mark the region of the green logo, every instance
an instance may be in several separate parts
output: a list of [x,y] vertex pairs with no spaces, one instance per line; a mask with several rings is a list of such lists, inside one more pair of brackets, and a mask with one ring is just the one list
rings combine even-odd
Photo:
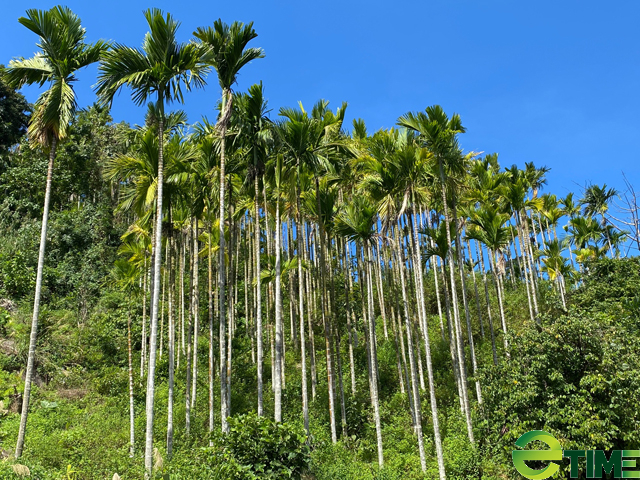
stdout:
[[[512,457],[516,470],[527,479],[534,480],[544,480],[556,474],[561,466],[557,462],[562,462],[564,457],[569,459],[570,479],[579,478],[581,469],[585,472],[587,479],[602,478],[603,474],[613,474],[613,478],[640,478],[640,473],[637,469],[637,460],[632,458],[640,457],[640,450],[613,450],[607,455],[603,450],[562,450],[560,443],[549,433],[539,430],[524,433],[515,443],[520,449],[524,449],[530,442],[541,441],[550,448],[546,450],[512,450]],[[543,469],[535,470],[527,465],[525,461],[550,462]],[[580,462],[581,457],[586,460]]]
[[[517,447],[523,448],[531,442],[537,440],[545,443],[551,448],[548,450],[513,450],[512,455],[515,468],[525,477],[532,480],[540,480],[548,478],[555,474],[559,469],[559,465],[554,461],[562,461],[563,457],[563,452],[560,443],[549,433],[540,430],[536,430],[525,433],[516,442]],[[541,470],[534,470],[527,465],[524,461],[550,461],[549,465]]]

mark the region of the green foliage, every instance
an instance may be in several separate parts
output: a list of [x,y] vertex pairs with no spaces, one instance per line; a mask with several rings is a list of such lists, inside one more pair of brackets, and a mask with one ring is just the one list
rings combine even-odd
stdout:
[[309,450],[304,432],[299,426],[285,423],[278,423],[268,417],[260,417],[252,413],[229,419],[230,430],[229,434],[217,438],[216,443],[221,445],[225,453],[234,460],[256,478],[299,478],[306,469],[309,461]]
[[31,107],[22,94],[19,93],[7,85],[3,77],[4,66],[0,64],[0,175],[2,174],[5,164],[6,154],[9,149],[18,143],[21,137],[26,133]]
[[558,438],[566,449],[610,449],[637,448],[640,444],[636,433],[640,428],[640,416],[636,406],[640,404],[640,342],[637,332],[637,323],[628,323],[620,305],[637,293],[637,262],[633,260],[621,261],[603,260],[591,265],[589,274],[575,296],[583,299],[578,308],[572,308],[564,315],[542,317],[542,326],[530,325],[516,335],[512,342],[512,361],[503,361],[497,366],[490,366],[483,371],[483,389],[485,418],[488,434],[485,439],[488,451],[503,456],[503,464],[510,465],[507,459],[516,439],[525,432],[536,429],[548,431]]

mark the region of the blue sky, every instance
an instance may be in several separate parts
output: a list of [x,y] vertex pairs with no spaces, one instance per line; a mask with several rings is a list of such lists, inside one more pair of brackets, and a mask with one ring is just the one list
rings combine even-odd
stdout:
[[[325,0],[321,2],[289,1],[184,2],[117,0],[108,3],[66,2],[81,17],[90,41],[104,38],[139,47],[147,27],[141,11],[153,5],[171,13],[183,23],[179,33],[186,42],[196,27],[213,23],[219,17],[226,21],[252,21],[259,36],[250,45],[264,47],[267,56],[242,70],[237,90],[263,80],[273,117],[280,106],[294,106],[299,101],[309,108],[317,99],[326,98],[334,109],[343,101],[348,101],[347,119],[363,117],[370,131],[393,126],[399,115],[438,103],[449,113],[458,112],[468,132],[460,139],[465,150],[499,152],[502,166],[529,161],[550,167],[547,190],[562,196],[588,182],[624,188],[621,171],[640,189],[640,171],[636,146],[640,124],[640,55],[637,20],[640,16],[640,2],[550,1],[523,2],[503,1],[438,1],[394,2]],[[6,2],[0,22],[0,64],[16,56],[32,56],[37,38],[16,21],[27,8],[50,8],[54,2],[34,1]],[[188,94],[184,108],[193,122],[205,114],[214,119],[213,107],[220,93],[213,75],[206,90]],[[115,120],[142,123],[144,109],[133,107],[127,90],[117,97],[112,111]],[[97,69],[93,66],[80,74],[77,90],[81,107],[92,103]],[[37,88],[23,90],[30,102],[36,100]]]

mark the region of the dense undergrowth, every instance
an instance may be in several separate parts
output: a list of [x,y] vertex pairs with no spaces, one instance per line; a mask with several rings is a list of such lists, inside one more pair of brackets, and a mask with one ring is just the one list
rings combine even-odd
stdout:
[[[600,261],[589,266],[583,282],[570,296],[569,312],[564,312],[549,294],[540,326],[523,319],[521,291],[508,292],[507,307],[513,326],[511,358],[492,366],[490,343],[479,339],[484,406],[473,405],[477,445],[474,449],[468,442],[448,363],[448,344],[436,341],[433,354],[448,475],[452,478],[516,478],[509,459],[514,441],[527,430],[543,429],[556,435],[565,448],[633,449],[638,447],[640,392],[640,322],[637,303],[640,266],[638,259]],[[346,435],[332,446],[327,426],[326,395],[321,385],[326,372],[319,371],[318,395],[311,405],[311,438],[304,438],[299,409],[300,381],[294,352],[288,352],[284,426],[276,427],[275,423],[246,414],[254,410],[256,372],[250,357],[250,347],[240,334],[235,344],[232,396],[234,440],[215,434],[209,443],[205,374],[199,377],[199,395],[189,437],[184,432],[184,402],[176,402],[176,449],[171,459],[162,458],[160,471],[172,478],[288,478],[273,465],[278,449],[284,450],[296,467],[287,470],[294,478],[301,473],[316,479],[380,479],[433,478],[437,473],[427,414],[423,417],[429,462],[427,475],[421,474],[406,396],[399,392],[392,342],[381,340],[379,360],[386,467],[380,471],[376,464],[375,430],[371,421],[366,376],[359,375],[356,394],[347,393]],[[126,300],[119,292],[104,288],[85,320],[80,321],[77,311],[50,306],[43,317],[47,326],[38,346],[38,383],[29,420],[28,439],[22,463],[30,468],[32,477],[44,479],[74,478],[79,479],[110,478],[116,472],[123,478],[142,478],[139,446],[134,458],[129,458],[126,345]],[[29,309],[27,297],[10,313],[4,308],[0,317],[3,346],[0,356],[0,396],[5,405],[0,428],[0,446],[7,456],[16,438],[19,416],[11,403],[26,361]],[[157,441],[161,446],[166,422],[167,362],[164,354],[158,366]],[[136,436],[141,440],[144,429],[144,392],[138,370],[135,384]],[[0,462],[1,478],[15,478],[10,461]],[[366,357],[362,348],[356,351],[356,362],[366,369]],[[267,389],[266,412],[272,410],[272,397]],[[436,320],[432,322],[433,339],[440,336]],[[183,398],[183,387],[177,387],[176,398]],[[202,335],[201,346],[206,349],[206,338]],[[203,359],[202,372],[208,368]]]

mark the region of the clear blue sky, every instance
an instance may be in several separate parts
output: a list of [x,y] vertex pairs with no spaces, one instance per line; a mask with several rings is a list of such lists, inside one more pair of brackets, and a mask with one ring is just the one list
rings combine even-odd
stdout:
[[[348,119],[363,117],[370,131],[394,125],[398,115],[439,103],[448,113],[459,112],[468,131],[461,140],[465,150],[499,152],[502,166],[532,161],[552,168],[547,189],[561,196],[588,181],[623,188],[621,170],[640,189],[637,140],[640,129],[640,44],[637,21],[640,16],[640,2],[550,1],[523,2],[503,1],[416,1],[412,2],[344,1],[237,1],[229,2],[116,0],[94,4],[80,0],[65,3],[81,17],[90,42],[101,38],[139,47],[147,27],[141,11],[152,5],[170,12],[183,23],[179,33],[186,42],[196,27],[213,24],[214,19],[252,21],[259,36],[250,45],[264,47],[267,56],[242,71],[237,88],[242,90],[262,79],[274,117],[281,106],[294,106],[299,100],[309,107],[321,97],[329,100],[334,108],[348,101]],[[16,21],[26,8],[50,8],[55,3],[35,1],[5,1],[0,27],[0,64],[16,56],[32,56],[37,38]],[[184,108],[193,122],[205,114],[214,119],[213,106],[219,96],[217,81],[212,75],[205,91],[188,94]],[[115,120],[142,123],[144,110],[133,106],[128,91],[123,91],[112,108]],[[97,69],[93,66],[80,74],[77,89],[81,108],[92,102]],[[36,100],[37,88],[23,90],[30,102]]]

